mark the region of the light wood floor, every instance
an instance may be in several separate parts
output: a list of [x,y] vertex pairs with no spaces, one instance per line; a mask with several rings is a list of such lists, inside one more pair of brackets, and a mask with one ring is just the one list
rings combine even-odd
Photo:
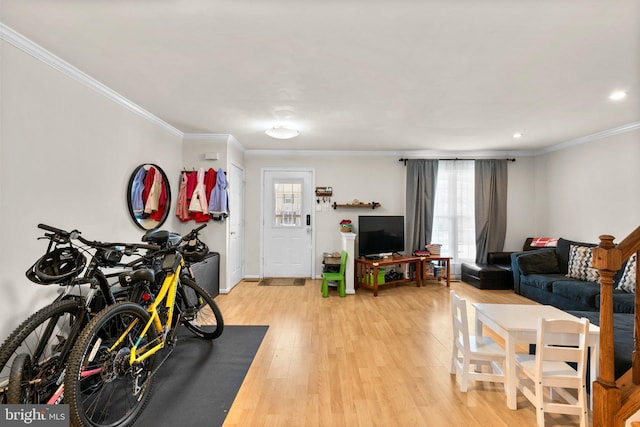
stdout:
[[[416,288],[413,284],[391,286],[380,289],[378,297],[373,297],[370,290],[362,289],[342,299],[333,288],[329,298],[321,298],[320,280],[307,280],[306,286],[258,286],[258,282],[241,282],[229,293],[215,297],[228,325],[270,325],[267,333],[226,419],[225,426],[494,426],[536,426],[535,410],[522,395],[518,400],[518,411],[508,410],[503,388],[499,384],[473,383],[467,393],[460,393],[455,376],[449,375],[451,328],[448,287],[431,282],[427,287]],[[511,291],[482,291],[462,282],[453,282],[450,287],[471,302],[533,303]],[[577,418],[547,415],[547,425],[577,425]],[[474,322],[473,309],[469,307],[470,322]]]

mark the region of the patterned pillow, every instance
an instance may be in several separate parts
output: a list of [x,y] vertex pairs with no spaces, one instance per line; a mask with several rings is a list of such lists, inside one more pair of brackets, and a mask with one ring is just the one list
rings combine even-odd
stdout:
[[635,293],[636,277],[636,271],[637,253],[634,253],[629,259],[626,265],[625,269],[619,282],[617,288],[626,292],[631,293]]
[[597,268],[593,267],[589,267],[587,270],[587,281],[596,283],[600,284],[600,272]]
[[569,254],[568,271],[567,276],[575,279],[596,282],[599,278],[599,273],[597,275],[593,271],[598,272],[598,270],[593,268],[592,261],[592,248],[584,246],[572,245],[571,244]]

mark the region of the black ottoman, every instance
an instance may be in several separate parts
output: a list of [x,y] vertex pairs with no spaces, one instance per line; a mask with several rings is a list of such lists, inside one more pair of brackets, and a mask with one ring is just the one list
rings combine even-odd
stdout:
[[510,266],[495,265],[489,264],[479,264],[463,263],[461,267],[461,277],[463,281],[472,285],[480,289],[513,289],[513,275]]

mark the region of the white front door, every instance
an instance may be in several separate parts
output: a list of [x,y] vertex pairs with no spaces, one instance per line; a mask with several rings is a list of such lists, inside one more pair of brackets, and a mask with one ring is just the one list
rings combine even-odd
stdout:
[[244,170],[239,166],[232,164],[229,170],[230,178],[230,212],[232,213],[229,218],[229,230],[230,234],[229,239],[229,290],[244,278],[244,250],[243,246],[244,238]]
[[313,212],[313,170],[281,170],[263,169],[262,256],[262,277],[300,277],[307,278],[313,276]]

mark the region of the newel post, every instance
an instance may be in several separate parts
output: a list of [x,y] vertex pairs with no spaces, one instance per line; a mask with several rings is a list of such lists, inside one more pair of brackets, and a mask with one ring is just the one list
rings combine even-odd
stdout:
[[600,271],[600,340],[599,375],[593,386],[593,427],[608,427],[614,425],[614,416],[621,406],[621,390],[617,388],[615,380],[614,349],[613,298],[613,288],[615,272],[621,267],[621,252],[613,242],[615,237],[608,235],[601,235],[599,247],[593,249],[593,265]]

